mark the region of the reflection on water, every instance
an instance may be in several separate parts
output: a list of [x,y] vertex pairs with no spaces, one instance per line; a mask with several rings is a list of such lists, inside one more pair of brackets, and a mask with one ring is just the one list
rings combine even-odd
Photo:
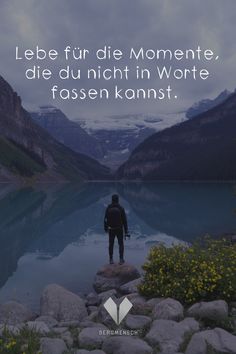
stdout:
[[89,183],[80,185],[43,185],[18,189],[14,186],[4,185],[0,187],[0,243],[0,301],[13,299],[28,303],[34,310],[38,308],[39,295],[45,285],[54,282],[58,283],[74,291],[86,292],[91,290],[91,283],[97,269],[107,261],[107,237],[103,231],[103,216],[105,207],[110,200],[111,194],[118,193],[121,197],[121,201],[127,211],[131,233],[131,240],[126,241],[126,259],[139,267],[144,261],[150,247],[155,243],[160,242],[170,244],[181,241],[190,242],[197,237],[208,233],[215,236],[225,233],[236,231],[236,218],[234,212],[236,201],[233,184],[173,183]]

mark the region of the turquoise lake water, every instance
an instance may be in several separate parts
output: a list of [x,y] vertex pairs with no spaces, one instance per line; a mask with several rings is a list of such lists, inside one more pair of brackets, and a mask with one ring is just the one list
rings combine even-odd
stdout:
[[[50,283],[58,283],[73,291],[86,293],[92,290],[92,282],[97,269],[107,262],[108,258],[107,249],[108,243],[107,236],[103,230],[103,219],[105,209],[113,193],[118,193],[127,213],[131,238],[125,242],[125,259],[139,268],[143,263],[151,246],[160,243],[170,245],[177,242],[191,242],[198,237],[208,234],[216,237],[225,233],[236,232],[236,189],[234,184],[224,183],[92,183],[77,185],[64,184],[56,185],[39,185],[35,187],[20,188],[12,185],[0,185],[0,301],[15,300],[28,304],[34,310],[38,310],[40,294],[45,286]],[[116,246],[114,259],[118,261],[118,250]]]

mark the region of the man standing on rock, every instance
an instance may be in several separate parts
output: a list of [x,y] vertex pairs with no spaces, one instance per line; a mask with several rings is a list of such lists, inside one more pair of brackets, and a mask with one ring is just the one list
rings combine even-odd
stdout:
[[120,265],[124,263],[124,231],[126,236],[128,236],[128,230],[127,219],[125,211],[123,207],[119,203],[119,196],[115,193],[112,197],[112,202],[107,208],[105,213],[104,222],[104,230],[109,233],[109,250],[110,264],[114,264],[113,257],[113,252],[115,237],[117,237],[119,246]]

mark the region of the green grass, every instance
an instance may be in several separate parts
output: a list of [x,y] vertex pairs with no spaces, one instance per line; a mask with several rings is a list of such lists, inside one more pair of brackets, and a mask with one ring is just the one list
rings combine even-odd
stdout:
[[33,330],[30,329],[26,326],[20,330],[18,334],[14,334],[5,328],[0,339],[0,354],[37,354],[41,352],[39,352],[40,346],[40,338],[38,334]]
[[221,328],[233,334],[234,336],[236,333],[236,327],[234,321],[235,319],[232,317],[228,317],[228,318],[220,320],[211,320],[207,319],[201,320],[202,323],[204,327],[211,328],[213,329],[217,327]]
[[25,148],[3,137],[0,137],[0,163],[8,169],[11,173],[25,177],[31,177],[35,174],[44,172],[46,169],[45,165],[36,154],[32,153]]
[[74,152],[71,153],[71,157],[64,149],[59,148],[53,152],[52,155],[57,165],[55,169],[55,171],[59,174],[72,181],[82,181],[83,179],[82,172],[80,171],[83,171],[83,166],[78,166],[78,160],[75,159]]

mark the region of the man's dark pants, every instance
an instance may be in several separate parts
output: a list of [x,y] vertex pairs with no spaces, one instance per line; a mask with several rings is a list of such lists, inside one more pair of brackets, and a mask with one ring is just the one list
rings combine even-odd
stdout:
[[110,258],[113,258],[113,252],[115,237],[117,237],[119,246],[119,255],[122,260],[124,256],[124,240],[123,229],[112,229],[114,230],[109,230],[109,254]]

